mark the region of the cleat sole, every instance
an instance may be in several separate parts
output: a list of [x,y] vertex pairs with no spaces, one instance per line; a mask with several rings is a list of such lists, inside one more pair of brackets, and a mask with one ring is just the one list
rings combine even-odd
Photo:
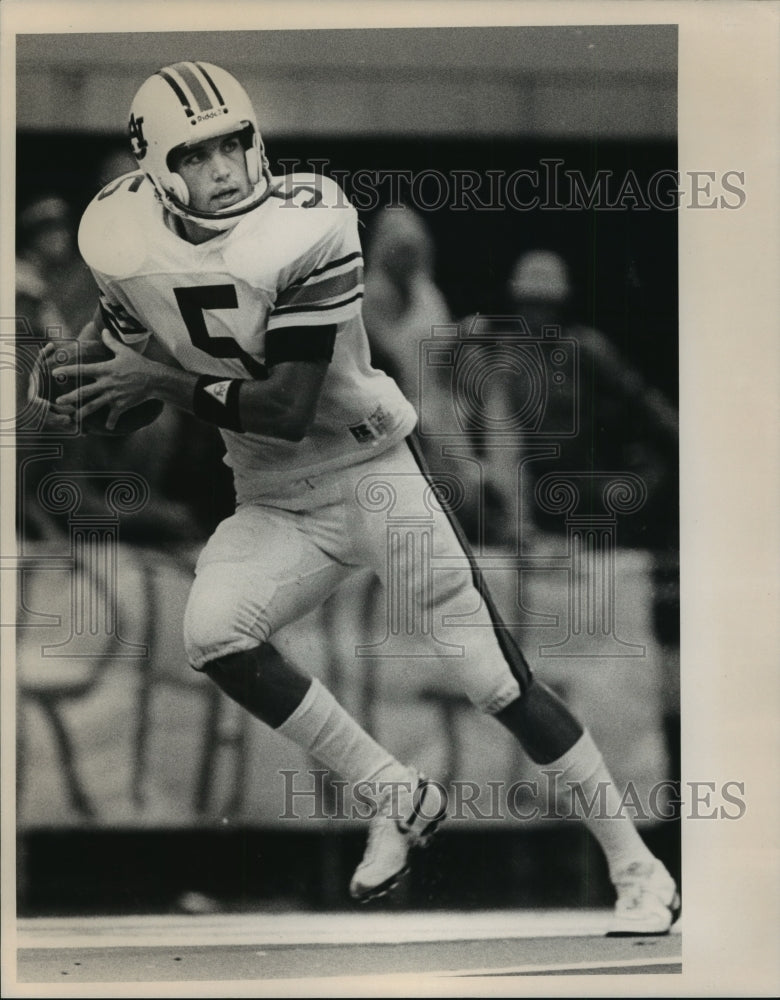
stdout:
[[406,867],[375,887],[367,889],[363,892],[352,894],[354,900],[362,904],[386,896],[396,888],[403,879],[409,873],[410,867]]
[[[409,836],[408,853],[421,848],[427,848],[441,824],[447,815],[447,798],[445,793],[441,795],[442,800],[440,809],[426,823],[423,829],[418,832],[413,829],[414,825],[413,820],[410,827],[396,819],[395,824],[400,833],[405,836]],[[408,862],[405,867],[376,886],[355,892],[350,888],[350,896],[358,903],[363,904],[389,895],[409,872],[410,868]],[[419,808],[415,807],[415,815],[417,820],[425,818]],[[434,784],[426,779],[422,786]]]
[[659,937],[668,935],[673,927],[680,917],[682,909],[681,898],[679,892],[675,892],[675,895],[668,907],[671,914],[671,920],[669,925],[665,930],[650,931],[646,931],[635,929],[613,930],[606,932],[605,937],[617,938],[624,937]]
[[647,937],[660,937],[669,935],[670,929],[658,931],[623,930],[617,931],[610,931],[606,932],[605,937],[612,938]]

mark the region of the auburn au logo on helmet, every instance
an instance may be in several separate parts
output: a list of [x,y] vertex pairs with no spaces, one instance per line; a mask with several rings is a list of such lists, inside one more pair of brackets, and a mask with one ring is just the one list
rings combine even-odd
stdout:
[[[270,172],[254,108],[244,88],[229,72],[213,64],[202,62],[179,62],[160,69],[150,76],[138,90],[131,107],[128,131],[132,150],[141,170],[148,176],[164,206],[170,211],[205,227],[220,230],[228,229],[265,197],[270,183]],[[245,152],[247,169],[253,192],[245,201],[219,212],[198,212],[190,206],[189,192],[183,178],[171,168],[171,154],[176,150],[216,137],[234,133],[238,134]]]

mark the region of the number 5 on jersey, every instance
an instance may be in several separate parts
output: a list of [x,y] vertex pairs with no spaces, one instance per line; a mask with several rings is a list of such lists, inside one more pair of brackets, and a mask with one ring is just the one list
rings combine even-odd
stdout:
[[238,303],[235,285],[231,284],[203,285],[187,287],[177,287],[173,289],[181,315],[193,344],[199,349],[215,358],[238,358],[253,378],[266,379],[268,374],[264,365],[252,358],[232,337],[220,336],[214,337],[209,334],[203,310],[238,309]]

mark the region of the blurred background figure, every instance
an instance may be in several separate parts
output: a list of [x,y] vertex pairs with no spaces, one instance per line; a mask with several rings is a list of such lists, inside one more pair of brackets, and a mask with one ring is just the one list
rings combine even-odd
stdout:
[[[582,412],[581,428],[595,415],[596,387],[591,390],[582,383],[593,374],[599,379],[598,400],[602,406],[607,399],[615,406],[631,404],[642,420],[642,427],[635,430],[636,436],[641,436],[641,431],[652,429],[672,439],[677,435],[677,411],[661,391],[648,384],[640,372],[625,359],[606,335],[595,329],[577,322],[572,309],[573,291],[567,264],[559,254],[547,250],[532,250],[520,256],[515,263],[508,284],[509,299],[513,310],[523,316],[534,335],[538,336],[545,325],[559,325],[563,335],[577,339],[580,351],[582,403],[589,403],[592,409]],[[599,430],[608,430],[603,425],[607,412],[598,412],[602,420]]]
[[522,255],[516,260],[508,282],[508,290],[511,303],[516,306],[522,306],[522,314],[531,328],[540,329],[543,324],[560,321],[563,311],[568,305],[572,291],[567,267],[561,256],[549,250],[533,250]]
[[99,162],[96,173],[96,186],[98,190],[113,180],[127,173],[137,171],[139,166],[129,151],[125,142],[109,151]]
[[[196,546],[232,503],[227,476],[213,475],[211,490],[204,490],[200,481],[201,465],[215,458],[218,471],[222,450],[217,434],[193,435],[194,418],[168,407],[154,425],[128,437],[81,436],[62,440],[59,458],[26,463],[21,484],[26,497],[19,507],[25,538],[67,536],[65,525],[43,512],[36,496],[40,480],[53,469],[89,470],[99,472],[140,471],[151,484],[154,499],[143,510],[125,520],[124,540],[130,543],[168,548]],[[95,312],[98,289],[77,248],[77,217],[66,200],[58,194],[48,193],[35,196],[18,211],[17,226],[16,297],[17,337],[31,341],[76,338]],[[99,173],[106,183],[136,167],[129,153],[117,148],[100,161]],[[16,391],[20,407],[27,396],[30,365],[18,367]],[[90,511],[93,498],[85,487],[83,512]],[[101,512],[102,498],[94,497],[95,512]],[[24,442],[27,449],[35,443],[28,433]]]
[[[125,541],[159,546],[194,545],[208,527],[200,524],[201,515],[208,520],[218,515],[211,508],[217,503],[221,513],[225,501],[213,499],[218,490],[186,492],[206,455],[194,454],[186,415],[168,408],[154,425],[130,437],[67,436],[59,443],[60,455],[30,460],[35,451],[36,437],[26,429],[19,452],[19,486],[24,498],[18,505],[20,531],[27,541],[44,537],[66,546],[68,535],[65,520],[43,510],[38,499],[38,484],[52,471],[65,469],[104,472],[139,471],[156,486],[154,501],[126,521]],[[76,338],[97,307],[97,291],[93,278],[78,252],[76,218],[68,202],[58,194],[47,193],[35,196],[20,209],[17,220],[16,289],[15,301],[17,344],[36,347],[50,340]],[[26,362],[17,366],[17,412],[25,405],[29,388],[29,351],[25,351]],[[93,496],[85,485],[82,512],[102,513],[103,497]],[[109,156],[101,169],[127,172],[117,158]],[[197,444],[201,451],[210,445],[206,435]],[[212,453],[219,444],[211,442]]]
[[[25,430],[17,455],[17,480],[20,497],[17,507],[17,527],[21,537],[28,539],[57,536],[59,531],[54,519],[43,510],[37,499],[37,487],[42,478],[58,466],[50,451],[47,459],[30,462],[29,449],[39,442],[26,426],[23,415],[28,402],[32,361],[38,348],[50,339],[75,337],[80,317],[85,322],[94,307],[93,282],[75,247],[74,221],[68,203],[56,193],[38,194],[21,206],[17,216],[16,244],[15,303],[17,363],[15,367],[16,411]],[[69,286],[72,275],[74,290],[81,286],[82,292],[74,295]]]
[[416,406],[419,402],[420,341],[431,336],[431,327],[451,322],[451,315],[446,301],[435,280],[435,247],[430,231],[419,215],[408,207],[383,209],[376,218],[369,239],[365,280],[364,315],[372,350],[374,365],[386,371],[396,379],[407,398]]
[[[539,542],[538,532],[559,533],[563,528],[563,519],[545,514],[533,501],[534,482],[547,472],[631,472],[641,477],[649,494],[644,509],[621,524],[621,546],[654,549],[676,544],[676,484],[677,414],[675,406],[628,361],[606,334],[577,320],[573,310],[574,291],[567,262],[557,252],[538,248],[519,255],[511,269],[507,286],[507,313],[524,320],[534,341],[543,337],[545,327],[558,327],[560,339],[574,341],[578,351],[578,380],[565,383],[571,392],[548,395],[545,423],[552,427],[565,425],[571,413],[576,414],[578,433],[557,438],[558,456],[533,460],[524,467],[522,531],[527,543]],[[491,379],[492,403],[497,412],[515,412],[516,381],[509,372],[506,377]],[[517,488],[514,473],[496,468],[492,479],[499,492]],[[521,454],[528,443],[520,432],[517,441]],[[501,530],[516,536],[518,526],[507,524]],[[498,461],[516,470],[516,464],[506,462],[506,454]],[[507,502],[502,509],[512,513],[514,505]],[[560,414],[551,411],[558,406]]]
[[[66,203],[55,195],[36,199],[22,210],[17,221],[16,290],[15,305],[18,335],[44,340],[50,337],[71,335],[63,313],[56,300],[49,275],[58,261],[67,255],[67,235],[63,223],[68,211]],[[17,392],[26,390],[26,383],[17,385]]]
[[59,328],[63,337],[76,336],[94,312],[94,282],[78,251],[76,239],[76,224],[69,204],[57,194],[41,194],[29,201],[20,211],[17,222],[17,296],[16,309],[18,317],[26,317],[36,335],[44,339],[48,327]]
[[[422,343],[432,337],[433,328],[454,323],[450,307],[436,280],[435,270],[436,248],[430,229],[415,210],[405,207],[383,209],[375,218],[367,244],[363,316],[371,348],[373,365],[391,375],[418,412],[424,407],[428,418],[438,425],[456,429],[450,374],[443,368],[429,368],[426,372],[424,401],[421,386]],[[479,518],[478,506],[481,502],[481,488],[477,465],[445,458],[440,439],[420,435],[418,442],[432,474],[455,476],[460,483],[464,499],[456,512],[456,516],[469,537],[473,540]],[[467,436],[462,434],[459,444],[468,445]]]
[[[573,412],[577,419],[577,433],[554,440],[558,454],[533,456],[534,435],[517,434],[515,455],[508,450],[486,448],[480,458],[488,471],[491,537],[515,543],[526,553],[564,555],[567,543],[566,518],[543,511],[535,499],[534,486],[546,473],[632,473],[642,479],[648,495],[641,509],[621,519],[616,530],[619,549],[646,553],[651,595],[650,622],[660,650],[659,665],[663,677],[661,714],[671,779],[679,780],[680,728],[679,703],[679,550],[678,415],[674,404],[631,363],[604,332],[577,321],[573,304],[575,296],[569,268],[562,256],[548,249],[533,249],[517,257],[507,282],[507,313],[524,320],[533,339],[543,338],[545,327],[560,327],[559,338],[577,343],[579,380],[565,383],[571,392],[549,395],[545,420],[548,427],[565,426]],[[492,396],[488,404],[495,415],[517,412],[518,379],[510,371],[487,382]],[[518,467],[526,459],[519,481],[520,506],[518,511]],[[594,494],[591,508],[598,511],[601,500]]]

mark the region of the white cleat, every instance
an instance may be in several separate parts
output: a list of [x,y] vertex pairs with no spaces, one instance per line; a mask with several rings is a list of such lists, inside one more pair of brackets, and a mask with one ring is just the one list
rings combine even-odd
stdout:
[[411,848],[426,846],[446,814],[447,796],[442,786],[413,772],[408,784],[397,784],[386,794],[370,824],[367,845],[363,858],[356,870],[350,884],[350,896],[363,903],[388,893],[395,887],[409,870],[407,860]]
[[635,862],[616,875],[615,884],[618,898],[616,903],[613,920],[607,933],[609,937],[667,935],[681,912],[681,901],[675,882],[662,863],[656,860],[649,863]]

